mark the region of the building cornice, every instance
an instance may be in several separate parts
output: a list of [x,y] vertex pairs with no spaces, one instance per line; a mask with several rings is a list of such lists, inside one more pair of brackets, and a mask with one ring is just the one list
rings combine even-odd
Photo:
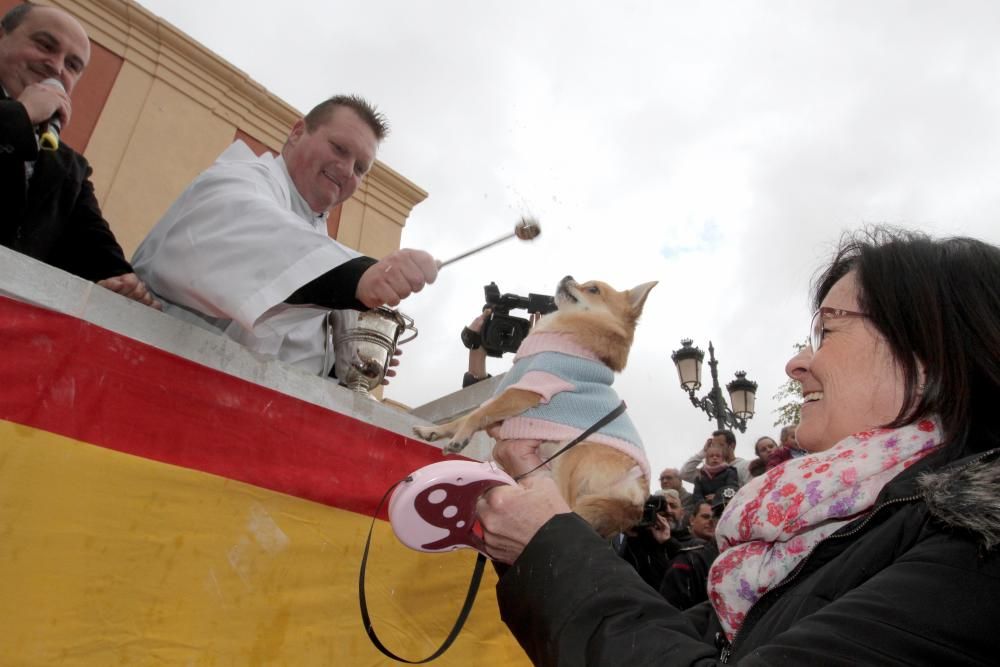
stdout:
[[270,146],[279,147],[283,144],[289,128],[301,116],[300,112],[255,82],[246,74],[176,28],[131,0],[56,0],[58,4],[78,17],[94,40],[132,65],[182,91],[217,115]]
[[[292,125],[302,116],[301,112],[274,95],[243,72],[172,25],[131,0],[52,0],[54,4],[67,10],[82,22],[92,39],[140,70],[178,89],[223,119],[267,145],[280,150]],[[402,226],[413,207],[427,197],[428,193],[383,163],[377,161],[364,184],[354,196],[379,210]]]

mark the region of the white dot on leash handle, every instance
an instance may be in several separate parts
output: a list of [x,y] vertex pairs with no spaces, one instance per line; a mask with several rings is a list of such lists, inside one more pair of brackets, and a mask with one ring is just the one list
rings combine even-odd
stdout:
[[513,233],[505,235],[492,241],[476,247],[459,255],[442,262],[438,262],[438,269],[442,268],[447,265],[498,244],[511,238],[516,238],[527,241],[533,240],[540,235],[540,225],[536,219],[527,217],[523,217],[515,226]]

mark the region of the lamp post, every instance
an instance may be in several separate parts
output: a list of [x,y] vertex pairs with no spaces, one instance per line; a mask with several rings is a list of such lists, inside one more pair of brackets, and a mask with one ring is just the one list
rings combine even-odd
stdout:
[[715,419],[718,429],[733,428],[745,433],[747,422],[753,417],[757,383],[747,379],[745,371],[737,371],[735,379],[726,385],[733,408],[729,409],[718,382],[717,363],[714,354],[714,346],[710,340],[709,347],[709,363],[712,381],[712,387],[708,394],[699,399],[694,393],[701,387],[701,370],[705,352],[694,346],[691,339],[681,340],[682,347],[672,353],[671,357],[677,369],[682,390],[687,392],[693,405],[701,409],[708,414],[710,420]]

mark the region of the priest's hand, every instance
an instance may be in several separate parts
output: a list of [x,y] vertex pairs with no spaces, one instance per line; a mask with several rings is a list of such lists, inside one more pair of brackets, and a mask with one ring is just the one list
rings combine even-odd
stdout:
[[121,295],[158,310],[162,310],[162,305],[152,294],[138,277],[135,273],[128,273],[98,281],[97,284]]
[[362,275],[358,283],[355,295],[366,307],[373,308],[383,305],[394,307],[411,294],[420,291],[426,284],[433,283],[437,276],[437,264],[431,255],[423,251],[408,249],[401,249],[391,253],[368,268]]

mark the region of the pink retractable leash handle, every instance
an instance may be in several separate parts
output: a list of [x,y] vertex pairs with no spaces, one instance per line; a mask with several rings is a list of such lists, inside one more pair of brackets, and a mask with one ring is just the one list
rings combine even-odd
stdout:
[[[478,498],[487,489],[499,484],[515,484],[514,480],[491,465],[467,461],[445,461],[424,467],[391,487],[378,503],[366,539],[359,572],[359,602],[362,624],[372,644],[388,658],[408,664],[423,664],[434,660],[445,652],[457,637],[471,611],[483,574],[487,558],[481,536],[475,532],[475,505]],[[392,526],[399,539],[412,548],[427,551],[444,551],[468,546],[479,550],[464,603],[449,634],[438,648],[426,658],[413,660],[397,655],[379,639],[369,612],[365,587],[365,579],[371,542],[377,517],[389,492],[393,492],[389,512]]]
[[487,556],[476,514],[476,505],[479,498],[491,488],[502,485],[515,485],[515,480],[493,463],[461,460],[447,460],[428,465],[414,472],[394,490],[389,503],[388,516],[394,533],[403,544],[415,550],[427,552],[441,552],[464,548],[473,548]]
[[[363,627],[374,646],[385,655],[395,660],[409,664],[421,664],[432,661],[445,652],[458,635],[472,608],[488,556],[475,510],[479,498],[492,487],[503,485],[515,485],[517,481],[492,463],[461,460],[446,460],[423,467],[391,487],[378,503],[366,541],[359,574],[359,602]],[[418,660],[410,660],[396,655],[378,639],[368,608],[365,591],[365,574],[376,519],[390,491],[391,495],[388,512],[391,526],[398,539],[412,549],[428,552],[440,552],[471,547],[479,552],[463,606],[451,631],[438,649],[428,657]],[[550,461],[585,439],[624,412],[627,406],[622,401],[618,406],[550,457]],[[544,466],[547,461],[518,476],[518,480]]]
[[[398,539],[412,549],[428,552],[443,552],[468,547],[487,555],[476,513],[477,500],[492,487],[503,485],[515,485],[517,481],[490,461],[446,460],[425,466],[410,475],[393,490],[388,511],[391,526]],[[627,409],[623,400],[620,404],[534,469],[518,476],[518,480],[543,466],[621,415]]]

